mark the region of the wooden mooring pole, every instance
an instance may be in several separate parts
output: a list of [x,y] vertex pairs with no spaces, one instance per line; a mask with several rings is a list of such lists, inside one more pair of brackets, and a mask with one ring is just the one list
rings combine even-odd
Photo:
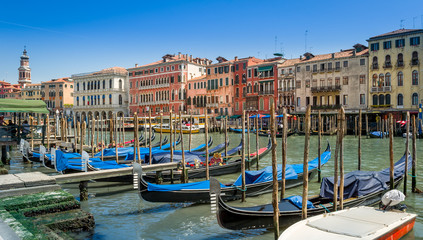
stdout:
[[246,197],[245,174],[245,135],[245,110],[243,110],[242,115],[242,145],[241,162],[242,188],[242,202],[245,202]]
[[255,128],[256,138],[256,154],[257,152],[256,156],[257,160],[256,166],[256,170],[259,170],[259,162],[260,158],[258,153],[259,151],[259,140],[258,119],[259,114],[257,112],[255,120],[256,127],[255,125],[256,130]]
[[192,126],[194,121],[193,120],[192,115],[192,111],[190,114],[190,118],[189,122],[190,126],[189,137],[189,150],[191,153],[192,143]]
[[358,169],[360,172],[361,168],[361,152],[362,154],[361,147],[361,143],[362,127],[362,111],[360,108],[359,112],[358,129]]
[[[170,137],[170,153],[171,157],[170,161],[173,162],[174,154],[174,148],[173,144],[174,142],[172,137],[173,133],[173,127],[172,114],[172,110],[170,110],[170,120],[169,125],[170,135],[169,139]],[[171,182],[173,185],[173,170],[169,170],[171,171]]]
[[308,191],[308,167],[309,147],[310,127],[310,123],[311,105],[308,105],[307,108],[305,115],[305,121],[304,125],[305,137],[304,154],[303,165],[303,183],[302,204],[302,219],[306,219],[307,217],[307,211]]
[[275,111],[274,102],[272,102],[270,112],[271,116],[270,117],[270,129],[271,133],[272,149],[272,172],[273,188],[272,197],[273,213],[274,235],[274,239],[277,240],[279,237],[279,209],[278,204],[279,206],[278,195],[278,179],[277,174],[278,176],[277,161],[276,149],[277,145],[276,137],[275,120]]
[[282,145],[281,143],[282,149],[282,176],[281,185],[281,195],[280,199],[283,199],[285,194],[286,182],[286,174],[287,154],[287,135],[288,127],[287,114],[287,110],[284,106],[282,110],[283,117],[283,121],[282,138]]
[[250,142],[250,125],[249,114],[247,114],[247,143],[247,155],[248,153],[247,159],[247,163],[248,161],[247,166],[248,170],[250,170],[251,159]]
[[[162,136],[163,120],[163,114],[164,113],[160,112],[160,149],[162,149]],[[171,124],[171,120],[170,119],[170,123],[169,125]]]
[[322,127],[322,123],[321,112],[319,109],[318,114],[318,177],[317,181],[320,182],[321,180],[321,141]]
[[389,143],[390,169],[390,188],[391,190],[394,189],[394,162],[393,143],[393,118],[392,114],[389,114]]
[[151,107],[149,107],[149,136],[150,140],[149,145],[149,164],[152,164],[152,142],[151,138],[152,134],[152,130],[151,115]]
[[[346,133],[346,129],[347,128],[343,127],[341,129],[339,145],[339,164],[340,170],[339,168],[340,174],[340,184],[339,191],[340,207],[341,211],[343,209],[344,183],[344,170],[343,151],[343,142],[344,134]],[[343,107],[341,107],[341,111],[340,118],[341,126],[345,126],[346,124],[346,119],[345,112]]]
[[341,136],[342,126],[340,122],[340,117],[341,111],[340,109],[338,113],[337,126],[337,135],[335,152],[334,165],[334,178],[333,197],[333,211],[337,211],[338,209],[338,184],[338,175],[339,171],[338,162],[338,157],[339,153],[340,143]]
[[404,181],[404,185],[403,183],[404,188],[403,191],[404,195],[407,195],[407,184],[408,166],[409,146],[409,136],[410,128],[409,130],[410,122],[410,115],[409,111],[407,111],[406,116],[406,148],[405,153],[406,159],[405,164]]
[[[179,113],[179,125],[181,140],[181,144],[182,162],[182,167],[181,182],[183,183],[187,183],[188,181],[187,171],[186,166],[185,158],[184,145],[183,132],[182,123],[182,119],[181,110]],[[208,146],[206,143],[206,153],[208,156]]]
[[208,120],[207,107],[205,110],[205,136],[206,152],[206,180],[209,180],[209,160],[208,143]]
[[225,136],[225,157],[227,157],[227,156],[228,148],[227,150],[228,144],[227,145],[228,138],[228,134],[227,130],[228,130],[227,124],[227,120],[225,117],[225,132],[224,130]]
[[418,192],[417,189],[416,184],[417,186],[417,154],[416,137],[417,133],[416,120],[416,116],[414,115],[413,114],[412,121],[413,130],[412,135],[412,192],[414,193]]

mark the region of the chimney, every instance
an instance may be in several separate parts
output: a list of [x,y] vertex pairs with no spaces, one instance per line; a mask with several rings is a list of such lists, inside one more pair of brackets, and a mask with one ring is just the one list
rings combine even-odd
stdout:
[[181,57],[181,52],[178,52],[178,59],[182,58]]
[[302,55],[300,55],[299,59],[302,60]]
[[192,62],[193,58],[192,60],[192,55],[190,55],[190,62]]
[[354,49],[353,52],[353,56],[356,56],[356,49]]
[[335,58],[335,53],[332,53],[332,59]]
[[135,67],[138,67],[138,64],[136,62]]
[[237,61],[238,61],[238,56],[235,56],[234,60]]

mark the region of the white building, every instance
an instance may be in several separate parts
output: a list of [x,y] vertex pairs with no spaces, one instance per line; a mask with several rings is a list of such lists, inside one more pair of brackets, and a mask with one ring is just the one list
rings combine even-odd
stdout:
[[94,115],[95,118],[101,114],[103,119],[111,116],[117,113],[119,117],[120,115],[128,116],[128,100],[129,94],[128,73],[125,68],[117,67],[112,67],[96,72],[78,74],[72,75],[74,82],[74,111],[77,116],[82,116],[82,117]]

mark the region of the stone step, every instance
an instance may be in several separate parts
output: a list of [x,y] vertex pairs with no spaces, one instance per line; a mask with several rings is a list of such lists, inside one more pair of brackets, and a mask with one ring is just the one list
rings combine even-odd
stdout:
[[32,217],[47,214],[60,212],[72,210],[81,208],[80,207],[80,203],[76,200],[71,200],[73,201],[67,201],[56,203],[46,205],[42,205],[34,207],[22,209],[19,209],[18,212],[22,214],[26,217]]
[[44,192],[28,195],[1,198],[0,206],[9,211],[16,211],[20,209],[36,208],[36,207],[40,206],[60,203],[65,202],[69,202],[76,201],[73,196],[69,193],[60,190],[58,191]]
[[79,230],[88,231],[94,228],[95,224],[93,215],[80,209],[75,209],[77,210],[72,210],[64,212],[47,214],[43,215],[37,216],[35,222],[38,224],[46,225],[53,230],[58,229],[62,231],[81,231]]

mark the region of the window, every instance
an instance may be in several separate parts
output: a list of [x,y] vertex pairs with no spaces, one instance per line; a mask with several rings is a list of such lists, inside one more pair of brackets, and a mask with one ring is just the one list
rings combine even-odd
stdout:
[[414,51],[412,54],[412,63],[411,61],[412,65],[418,65],[419,61],[418,63],[418,55],[417,51]]
[[246,63],[243,63],[243,68],[245,71],[246,67]]
[[400,48],[404,47],[405,43],[405,39],[399,39],[395,41],[395,44],[396,48]]
[[227,86],[229,86],[229,80],[228,76],[225,80],[226,87]]
[[310,88],[310,80],[309,79],[305,81],[305,86],[306,88]]
[[343,85],[348,85],[348,77],[346,76],[347,77],[343,77]]
[[403,95],[402,94],[398,94],[397,99],[397,105],[399,106],[403,106]]
[[339,70],[340,68],[340,62],[335,62],[335,66],[336,70]]
[[313,72],[317,72],[317,64],[316,64],[314,65],[313,66]]
[[385,97],[385,103],[386,105],[390,105],[391,103],[391,95],[390,94],[386,94]]
[[335,80],[335,86],[340,86],[340,77],[336,77]]
[[385,97],[382,93],[380,96],[379,94],[379,105],[384,105],[385,103]]
[[223,78],[220,78],[220,86],[223,86]]
[[110,93],[109,98],[109,104],[112,104],[112,95]]
[[301,88],[301,81],[297,80],[296,83],[296,87],[297,89]]
[[122,95],[119,95],[119,105],[122,105],[123,102]]
[[248,69],[248,78],[251,78],[251,69]]
[[297,97],[297,102],[296,100],[297,105],[296,103],[297,107],[300,107],[301,100],[300,102],[301,98],[299,97]]
[[391,86],[391,74],[390,73],[386,73],[385,76],[385,85],[383,86]]
[[390,55],[386,55],[385,58],[385,68],[390,68],[391,66],[391,59]]
[[397,82],[398,86],[403,86],[403,74],[400,70],[400,72],[398,72],[398,77],[397,75],[398,84]]
[[299,65],[296,69],[296,72],[300,72],[301,70],[300,66]]
[[365,59],[363,58],[364,59],[360,59],[360,66],[364,66],[365,64]]
[[420,37],[414,37],[410,38],[410,46],[415,46],[420,44]]
[[383,49],[391,49],[391,41],[386,41],[384,42],[383,43]]
[[79,91],[79,83],[77,83],[77,91]]
[[256,68],[254,68],[254,77],[257,77],[258,75],[258,69]]
[[363,75],[360,75],[359,79],[359,83],[361,84],[365,84],[365,77],[367,76]]
[[375,57],[373,57],[372,67],[373,69],[377,69],[378,67],[378,59],[375,55]]
[[371,51],[378,51],[379,49],[379,43],[372,43],[371,46]]
[[306,106],[310,105],[310,97],[306,97]]
[[343,105],[348,105],[348,95],[343,95]]
[[307,65],[306,67],[306,71],[310,71],[310,65]]
[[412,105],[418,105],[418,94],[417,93],[413,93],[412,98]]
[[412,73],[412,85],[418,85],[419,80],[418,79],[418,71],[416,70],[415,69]]
[[343,63],[343,67],[348,67],[348,61],[344,61]]
[[403,54],[401,53],[399,53],[397,57],[397,66],[400,67],[404,66],[403,58]]
[[360,94],[360,105],[365,105],[365,94]]

